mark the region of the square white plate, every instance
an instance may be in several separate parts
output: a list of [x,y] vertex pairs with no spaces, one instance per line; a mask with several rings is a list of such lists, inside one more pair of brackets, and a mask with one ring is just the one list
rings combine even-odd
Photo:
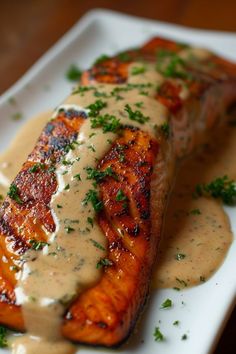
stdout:
[[[56,107],[70,92],[72,87],[65,78],[65,72],[73,62],[83,69],[89,67],[96,57],[104,53],[110,55],[130,47],[138,46],[153,36],[158,35],[207,47],[228,58],[236,60],[236,34],[191,29],[133,17],[105,10],[93,10],[87,14],[55,45],[11,88],[6,93],[0,97],[0,150],[4,149],[22,124],[35,114]],[[235,303],[236,287],[236,242],[234,241],[223,264],[213,277],[203,285],[179,292],[169,289],[153,292],[139,325],[129,342],[119,349],[109,350],[80,347],[79,354],[109,353],[164,354],[180,353],[185,354],[209,354],[214,348],[227,319],[231,312]],[[159,326],[167,339],[160,343],[154,341],[153,334],[155,326]],[[227,208],[235,236],[236,234],[236,210],[232,208]],[[160,305],[167,297],[172,299],[174,304],[173,308],[166,310],[160,310]],[[12,121],[11,116],[17,112],[23,113],[23,119],[17,122]],[[8,102],[12,96],[17,101],[15,106]],[[179,320],[181,324],[177,327],[172,325],[175,320]],[[181,340],[182,334],[187,334],[188,340]],[[4,349],[0,353],[8,353]]]

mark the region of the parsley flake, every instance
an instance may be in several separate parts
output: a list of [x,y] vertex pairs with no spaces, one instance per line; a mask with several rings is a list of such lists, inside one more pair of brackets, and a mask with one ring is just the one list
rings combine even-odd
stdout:
[[168,298],[169,299],[167,299],[162,303],[160,308],[163,309],[169,308],[172,307],[172,300]]
[[161,332],[159,327],[155,327],[154,333],[153,334],[155,341],[160,342],[164,340],[165,339],[163,334]]
[[128,113],[129,119],[137,122],[141,124],[143,124],[149,120],[150,118],[146,116],[146,117],[144,116],[142,112],[138,110],[134,111],[132,109],[129,104],[126,104],[125,107],[125,111]]
[[16,186],[13,182],[10,186],[9,190],[7,194],[11,199],[16,201],[18,204],[22,204],[23,202],[20,197],[19,194],[19,190],[17,186]]
[[70,81],[79,81],[81,77],[82,72],[81,71],[75,64],[72,64],[69,68],[66,73],[66,78]]

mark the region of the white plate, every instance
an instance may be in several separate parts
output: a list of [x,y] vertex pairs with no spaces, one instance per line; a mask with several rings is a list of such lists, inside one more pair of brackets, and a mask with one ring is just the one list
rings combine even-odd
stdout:
[[[105,10],[93,10],[86,15],[54,46],[9,90],[0,99],[0,150],[4,149],[22,124],[35,114],[56,106],[71,92],[71,86],[65,78],[65,72],[73,62],[82,68],[86,68],[90,66],[96,57],[104,53],[111,55],[120,50],[139,45],[155,35],[159,35],[208,47],[229,58],[236,60],[236,34],[191,29],[133,17]],[[168,354],[178,353],[185,354],[207,354],[211,352],[216,344],[220,334],[235,304],[236,284],[236,245],[234,241],[222,266],[212,278],[204,284],[185,291],[177,292],[171,289],[163,290],[153,293],[144,314],[141,319],[139,329],[135,331],[129,343],[117,350],[109,350],[80,347],[79,354],[91,354],[100,352],[113,353],[122,353],[151,354],[155,353]],[[159,326],[166,337],[165,341],[160,343],[154,342],[153,333],[155,326]],[[173,309],[165,310],[159,310],[160,305],[168,296],[174,303]],[[235,236],[236,234],[236,211],[232,208],[227,208]],[[17,122],[12,122],[11,115],[17,112],[23,112],[24,119]],[[16,107],[9,104],[9,97],[14,97],[17,103]],[[177,328],[171,324],[176,320],[180,320],[180,324]],[[189,338],[184,341],[180,339],[185,332]],[[8,352],[0,349],[0,354]]]

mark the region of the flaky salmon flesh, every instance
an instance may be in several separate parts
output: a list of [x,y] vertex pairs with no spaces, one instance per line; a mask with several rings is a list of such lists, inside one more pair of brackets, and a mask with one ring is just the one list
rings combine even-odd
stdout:
[[[154,38],[141,48],[126,51],[115,56],[98,60],[91,69],[83,72],[80,84],[84,87],[99,84],[110,84],[119,86],[127,83],[130,65],[135,62],[154,63],[165,79],[155,90],[155,99],[167,108],[169,119],[167,130],[158,132],[156,139],[140,127],[125,126],[122,132],[110,146],[108,151],[97,164],[98,171],[104,171],[111,166],[118,179],[107,176],[99,183],[99,193],[104,207],[97,215],[97,221],[108,242],[107,258],[111,261],[110,266],[105,266],[100,281],[81,293],[66,309],[61,330],[64,337],[72,341],[93,345],[116,346],[125,340],[131,332],[144,305],[149,291],[152,268],[156,259],[167,202],[173,183],[173,167],[178,160],[192,153],[214,128],[223,123],[225,112],[236,99],[236,65],[225,60],[211,53],[205,57],[191,55],[184,57],[181,53],[190,51],[192,47],[161,38]],[[75,110],[70,112],[61,111],[44,128],[34,148],[13,182],[21,202],[15,198],[7,196],[1,208],[0,215],[0,323],[17,330],[24,331],[24,321],[21,307],[17,305],[14,290],[16,286],[16,274],[23,264],[22,255],[32,247],[32,239],[42,242],[47,242],[47,233],[55,232],[55,224],[50,207],[52,196],[56,193],[58,185],[54,167],[59,166],[66,153],[64,148],[75,141],[86,117]],[[123,190],[129,198],[129,206],[117,200],[116,196],[119,190]],[[163,69],[161,64],[167,53],[171,59]],[[30,172],[39,163],[43,163],[45,168]],[[183,86],[188,94],[183,96]]]

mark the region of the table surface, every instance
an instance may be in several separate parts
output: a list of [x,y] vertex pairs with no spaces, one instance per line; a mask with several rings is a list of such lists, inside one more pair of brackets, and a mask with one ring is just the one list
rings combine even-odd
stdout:
[[[153,0],[146,1],[132,0],[88,0],[84,1],[74,0],[0,0],[0,46],[1,50],[0,59],[0,95],[8,88],[49,48],[87,11],[94,8],[105,8],[162,21],[206,29],[212,29],[236,32],[236,0],[167,0],[163,1]],[[236,335],[236,309],[231,316],[226,326],[222,336],[218,344],[214,354],[235,354],[234,335]]]

